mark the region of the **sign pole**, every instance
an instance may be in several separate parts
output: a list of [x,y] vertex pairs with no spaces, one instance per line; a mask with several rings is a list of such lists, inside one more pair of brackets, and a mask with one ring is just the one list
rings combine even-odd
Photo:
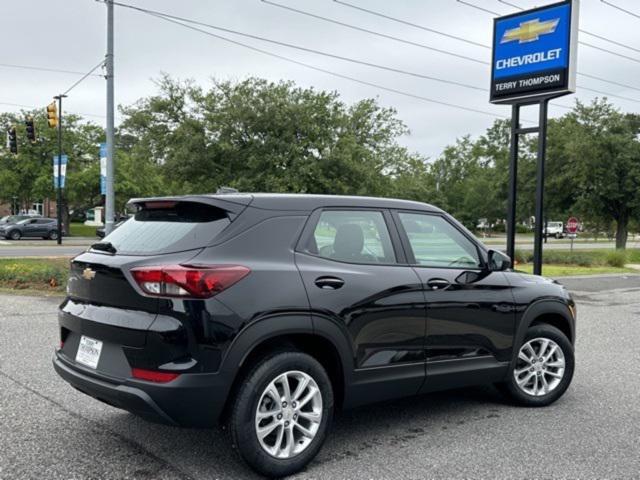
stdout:
[[512,107],[511,126],[510,153],[509,174],[508,201],[507,226],[507,255],[513,260],[515,256],[516,212],[517,180],[519,137],[517,132],[519,128],[519,105],[513,103]]
[[539,108],[538,141],[537,164],[536,198],[535,205],[535,216],[536,220],[535,225],[534,248],[533,273],[540,276],[542,272],[542,247],[544,208],[544,184],[545,166],[546,146],[548,106],[549,99],[545,98],[540,101]]

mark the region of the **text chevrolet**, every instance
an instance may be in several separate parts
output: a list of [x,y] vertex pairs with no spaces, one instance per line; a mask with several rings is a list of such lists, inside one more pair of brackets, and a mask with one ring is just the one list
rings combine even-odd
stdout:
[[102,241],[72,260],[68,292],[59,312],[61,342],[52,362],[59,375],[81,392],[151,420],[182,426],[226,425],[240,456],[258,472],[273,477],[297,472],[315,457],[325,440],[334,410],[456,387],[494,382],[513,402],[526,406],[548,406],[568,389],[574,370],[575,305],[566,289],[552,280],[511,271],[508,257],[487,249],[453,218],[436,207],[411,201],[357,197],[260,194],[225,194],[139,199],[129,202],[137,213]]

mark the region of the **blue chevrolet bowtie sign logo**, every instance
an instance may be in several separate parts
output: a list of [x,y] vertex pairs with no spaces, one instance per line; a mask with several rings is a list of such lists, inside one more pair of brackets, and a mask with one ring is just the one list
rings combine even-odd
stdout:
[[573,72],[569,71],[573,67],[571,50],[575,41],[572,25],[576,20],[573,10],[576,2],[566,1],[561,3],[551,5],[495,19],[493,44],[491,100],[495,102],[504,102],[514,98],[520,98],[542,93],[571,90]]

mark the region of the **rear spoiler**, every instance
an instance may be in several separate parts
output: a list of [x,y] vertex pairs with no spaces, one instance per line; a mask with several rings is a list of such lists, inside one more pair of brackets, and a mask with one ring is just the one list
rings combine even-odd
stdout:
[[230,220],[233,221],[253,200],[253,195],[233,195],[225,194],[224,196],[220,195],[194,195],[176,196],[158,197],[136,198],[131,199],[127,202],[127,206],[131,206],[139,209],[144,208],[145,203],[158,202],[184,202],[201,203],[219,208],[228,212]]

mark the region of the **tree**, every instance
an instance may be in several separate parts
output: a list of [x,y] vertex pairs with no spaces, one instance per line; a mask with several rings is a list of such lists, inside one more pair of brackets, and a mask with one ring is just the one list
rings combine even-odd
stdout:
[[175,193],[211,192],[223,185],[246,191],[387,195],[397,192],[392,186],[394,181],[407,182],[406,172],[420,170],[419,157],[410,154],[396,142],[398,137],[408,132],[405,126],[397,117],[394,110],[380,107],[375,100],[367,99],[348,106],[341,102],[336,92],[324,92],[297,87],[291,82],[272,83],[261,79],[251,78],[238,83],[216,81],[207,91],[188,82],[178,82],[166,76],[158,82],[160,91],[158,95],[142,99],[132,106],[121,110],[125,118],[120,129],[120,136],[128,145],[128,154],[137,161],[151,161],[160,167],[169,191]]
[[[0,200],[9,202],[16,198],[24,208],[28,208],[35,200],[56,197],[53,182],[53,157],[58,154],[57,131],[48,127],[44,109],[20,112],[0,114],[0,126],[17,125],[19,142],[18,154],[14,155],[5,150],[0,150]],[[82,201],[84,205],[90,204],[97,197],[99,186],[99,174],[95,170],[98,160],[98,142],[103,138],[104,133],[101,127],[86,122],[77,115],[64,115],[63,151],[69,159],[65,192],[66,200],[73,202]],[[27,116],[33,116],[37,140],[33,143],[27,142],[24,121]],[[90,176],[84,171],[88,168],[94,168],[89,174],[94,175],[92,187],[88,186],[91,181]]]
[[573,193],[564,201],[568,204],[575,199],[576,206],[587,215],[605,220],[612,219],[616,221],[616,248],[625,249],[630,220],[640,214],[640,144],[638,140],[640,132],[640,116],[635,114],[622,114],[604,99],[587,105],[577,102],[575,109],[556,125],[556,130],[553,139],[555,153],[562,162],[558,175],[565,184],[570,181]]

